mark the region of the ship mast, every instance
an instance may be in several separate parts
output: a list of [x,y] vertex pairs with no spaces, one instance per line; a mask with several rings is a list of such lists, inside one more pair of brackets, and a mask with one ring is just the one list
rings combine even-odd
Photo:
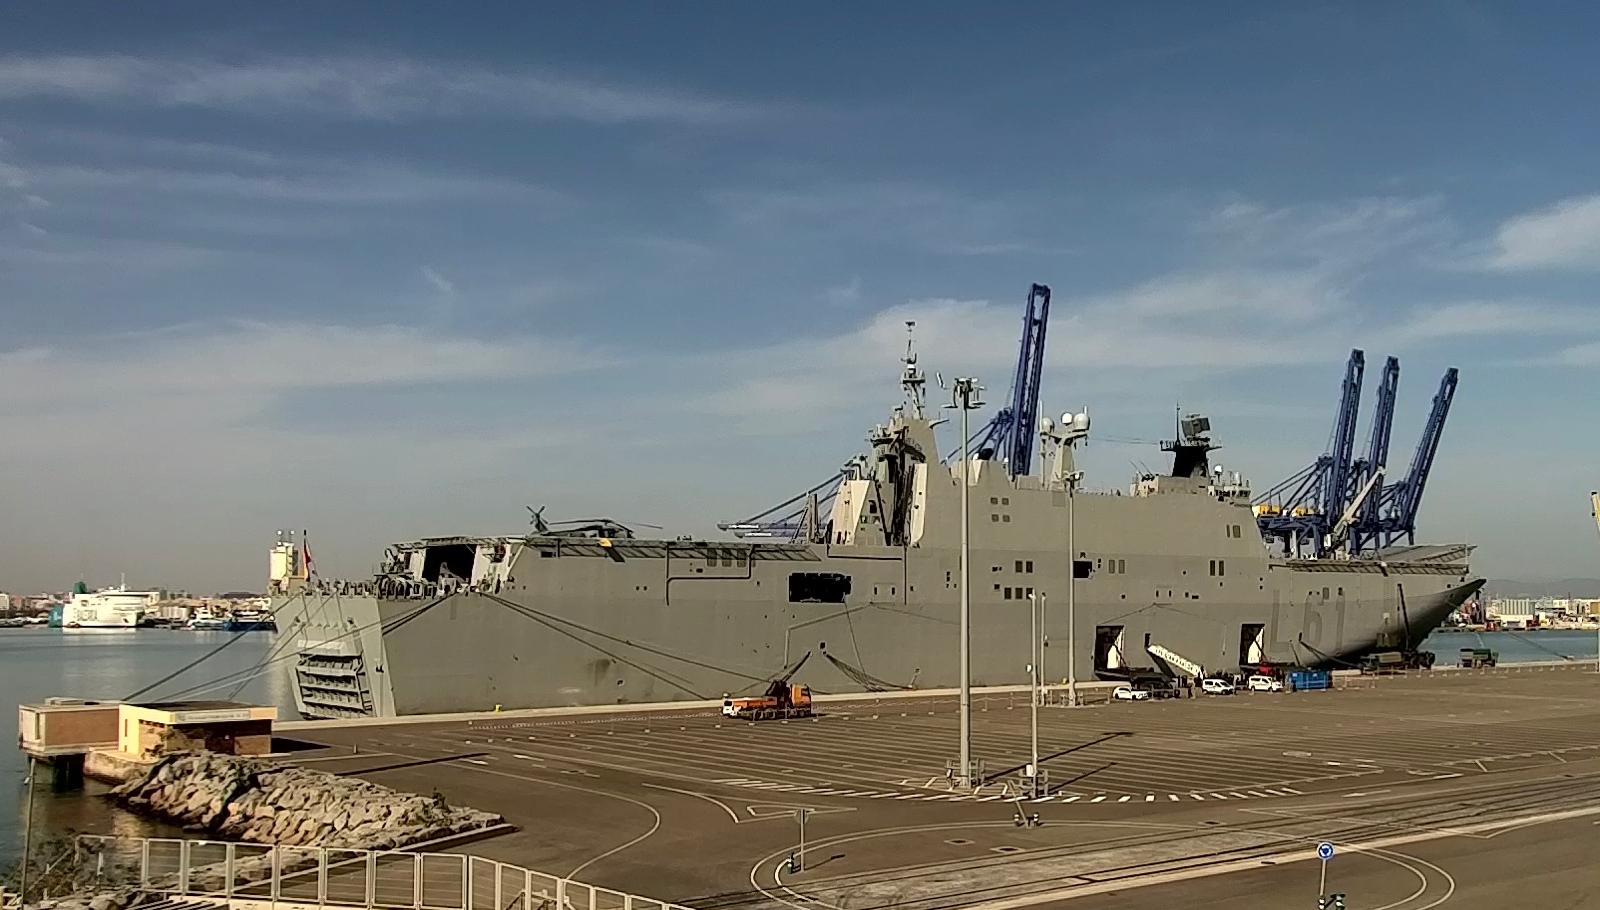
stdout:
[[926,384],[925,374],[917,365],[917,356],[914,350],[914,329],[916,324],[914,320],[906,320],[907,336],[906,352],[902,359],[903,367],[901,382],[912,417],[918,419],[924,419],[924,388]]

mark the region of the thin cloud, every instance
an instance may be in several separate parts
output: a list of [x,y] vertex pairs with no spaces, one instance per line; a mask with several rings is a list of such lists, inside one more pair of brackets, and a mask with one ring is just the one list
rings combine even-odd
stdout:
[[530,70],[506,70],[389,58],[277,58],[242,63],[126,56],[0,56],[0,98],[50,98],[92,103],[140,104],[168,108],[195,107],[268,115],[289,111],[371,119],[442,118],[482,115],[544,120],[575,120],[597,124],[654,123],[714,124],[747,120],[762,113],[756,106],[730,99],[665,88],[603,83],[563,74]]
[[422,277],[425,281],[443,296],[453,298],[457,295],[457,289],[454,283],[430,266],[424,265],[419,270]]
[[1600,314],[1590,309],[1555,305],[1538,301],[1460,301],[1422,308],[1397,324],[1380,333],[1386,343],[1401,345],[1475,336],[1528,336],[1600,331]]
[[1502,271],[1519,271],[1539,269],[1600,269],[1600,194],[1567,198],[1545,208],[1513,217],[1500,225],[1489,250],[1481,262],[1485,268]]

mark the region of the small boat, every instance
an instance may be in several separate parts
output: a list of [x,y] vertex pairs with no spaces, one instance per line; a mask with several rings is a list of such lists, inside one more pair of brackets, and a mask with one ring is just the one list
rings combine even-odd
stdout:
[[278,631],[272,613],[266,610],[252,609],[242,609],[231,612],[224,627],[229,631]]
[[184,628],[195,631],[215,631],[227,629],[227,622],[222,618],[210,612],[195,612]]

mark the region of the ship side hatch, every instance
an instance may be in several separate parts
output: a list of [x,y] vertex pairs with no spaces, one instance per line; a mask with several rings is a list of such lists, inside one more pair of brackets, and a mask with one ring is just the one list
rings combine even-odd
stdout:
[[453,577],[461,579],[472,579],[474,562],[477,548],[469,543],[429,546],[426,550],[423,567],[423,580],[436,583],[443,577]]
[[1124,627],[1120,625],[1096,626],[1093,665],[1097,677],[1121,678],[1126,675],[1127,668],[1123,650],[1124,646],[1123,639]]
[[1241,624],[1239,651],[1241,667],[1252,667],[1259,666],[1265,659],[1265,632],[1266,626],[1262,624]]

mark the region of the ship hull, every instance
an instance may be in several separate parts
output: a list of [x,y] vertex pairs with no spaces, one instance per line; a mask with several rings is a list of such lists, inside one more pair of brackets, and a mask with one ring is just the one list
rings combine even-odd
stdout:
[[[823,694],[958,685],[959,611],[955,552],[829,553],[825,546],[773,551],[785,557],[723,564],[722,556],[679,558],[642,552],[606,557],[569,552],[527,567],[530,584],[425,596],[301,593],[273,604],[280,628],[296,638],[301,659],[290,669],[301,715],[313,717],[408,714],[700,700],[759,690],[808,652],[813,655],[797,679]],[[972,684],[980,686],[1025,683],[1030,625],[1028,593],[1043,594],[1044,678],[1089,680],[1156,665],[1147,647],[1157,645],[1215,673],[1267,663],[1303,666],[1348,666],[1363,653],[1419,642],[1482,585],[1457,564],[1295,564],[1264,559],[1234,582],[1179,567],[1163,580],[1096,573],[1076,583],[1069,607],[1065,573],[1044,571],[1045,554],[1020,562],[1039,571],[1015,573],[1016,552],[976,554],[989,575],[1035,584],[976,583],[972,614]],[[844,603],[790,602],[790,575],[849,575],[852,588]]]

